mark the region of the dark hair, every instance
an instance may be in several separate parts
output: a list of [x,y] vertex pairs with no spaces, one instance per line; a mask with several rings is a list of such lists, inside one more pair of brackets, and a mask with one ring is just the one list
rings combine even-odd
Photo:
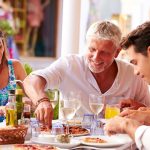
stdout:
[[7,46],[6,37],[5,31],[4,33],[1,28],[0,30],[0,39],[2,39],[2,43],[4,48],[4,52],[2,58],[2,63],[3,63],[8,60]]
[[147,22],[143,23],[144,24],[138,26],[136,29],[131,32],[125,37],[122,39],[120,44],[123,49],[127,49],[128,48],[132,45],[134,46],[135,52],[140,53],[141,53],[145,56],[147,56],[147,49],[149,45],[150,47],[150,22]]

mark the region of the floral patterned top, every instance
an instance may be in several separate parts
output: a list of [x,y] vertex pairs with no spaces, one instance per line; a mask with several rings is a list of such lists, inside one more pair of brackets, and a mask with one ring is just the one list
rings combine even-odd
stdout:
[[9,74],[9,78],[7,86],[1,89],[0,90],[0,106],[5,106],[7,104],[8,100],[8,91],[14,89],[16,89],[16,84],[15,80],[16,80],[14,72],[14,68],[13,65],[12,60],[8,60],[8,64]]

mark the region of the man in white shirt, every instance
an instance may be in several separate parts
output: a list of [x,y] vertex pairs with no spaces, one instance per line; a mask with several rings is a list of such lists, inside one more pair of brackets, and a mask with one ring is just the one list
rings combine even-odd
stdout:
[[[51,123],[52,115],[52,108],[45,92],[45,89],[49,89],[58,88],[64,97],[65,96],[66,98],[70,91],[72,91],[76,93],[80,92],[82,100],[81,101],[81,107],[77,113],[81,115],[85,113],[90,113],[91,111],[89,107],[89,94],[104,95],[106,98],[106,103],[118,103],[122,99],[127,99],[121,103],[124,106],[132,106],[136,108],[141,106],[150,105],[150,97],[146,83],[138,76],[134,75],[134,71],[133,66],[124,62],[120,60],[115,59],[120,51],[120,47],[119,43],[121,38],[121,33],[118,27],[112,23],[107,21],[102,22],[97,22],[92,25],[89,29],[86,36],[87,44],[87,49],[85,55],[80,56],[78,55],[71,55],[64,57],[60,58],[50,66],[44,69],[34,72],[24,80],[24,86],[26,93],[32,100],[34,104],[37,104],[36,115],[39,120],[49,125]],[[115,96],[116,97],[116,101],[111,101],[111,98]]]
[[[123,117],[118,117],[114,118],[107,123],[105,127],[105,130],[109,133],[107,134],[122,133],[126,133],[130,135],[135,141],[137,146],[140,150],[149,150],[150,148],[150,141],[149,143],[150,135],[150,107],[146,107],[144,108],[140,108],[137,110],[128,110],[124,111],[119,115]],[[150,82],[150,22],[145,22],[130,33],[122,40],[121,45],[122,47],[126,49],[130,57],[132,63],[134,64],[137,71],[139,75],[141,75],[149,84]],[[127,118],[122,118],[125,117]]]

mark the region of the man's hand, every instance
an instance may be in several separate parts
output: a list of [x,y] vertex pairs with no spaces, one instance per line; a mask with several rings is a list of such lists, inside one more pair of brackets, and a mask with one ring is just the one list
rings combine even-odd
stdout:
[[53,116],[53,109],[50,103],[51,102],[45,101],[44,101],[40,103],[37,107],[35,111],[36,118],[42,123],[49,127],[50,128],[51,128]]
[[150,107],[141,107],[137,110],[144,111],[150,111]]
[[150,125],[150,110],[146,111],[136,110],[126,110],[120,113],[121,118],[122,117],[124,117],[136,120],[142,124],[146,125]]
[[108,135],[110,135],[118,133],[125,133],[129,134],[130,137],[134,139],[135,132],[136,130],[141,124],[135,120],[130,119],[117,116],[113,118],[108,121],[105,126],[104,129]]
[[141,107],[145,107],[145,105],[136,101],[137,100],[128,99],[126,100],[121,100],[119,104],[120,104],[120,108],[123,109],[124,108],[133,109],[137,109]]

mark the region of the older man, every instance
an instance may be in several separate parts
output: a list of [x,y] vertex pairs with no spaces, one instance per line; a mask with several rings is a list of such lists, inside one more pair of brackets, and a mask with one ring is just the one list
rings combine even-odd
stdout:
[[[30,75],[24,80],[24,85],[26,93],[33,101],[34,104],[37,104],[36,115],[39,120],[49,125],[51,124],[52,114],[52,108],[50,103],[45,93],[45,89],[51,89],[56,87],[62,92],[63,96],[67,96],[70,91],[72,91],[76,93],[80,92],[82,100],[81,101],[81,107],[77,113],[81,115],[91,112],[88,101],[90,93],[97,95],[105,95],[106,99],[106,103],[118,103],[120,99],[127,99],[121,103],[125,106],[129,106],[134,105],[135,108],[146,105],[149,105],[149,101],[150,97],[148,91],[147,86],[143,80],[138,76],[134,74],[134,70],[131,65],[119,60],[115,59],[120,51],[120,47],[119,43],[121,38],[121,33],[118,27],[112,23],[108,21],[102,22],[97,22],[92,25],[87,32],[86,38],[87,42],[87,49],[85,55],[71,55],[64,57],[59,58],[59,59],[48,67],[44,69],[34,72]],[[111,101],[111,98],[115,96],[116,97],[116,101]]]

